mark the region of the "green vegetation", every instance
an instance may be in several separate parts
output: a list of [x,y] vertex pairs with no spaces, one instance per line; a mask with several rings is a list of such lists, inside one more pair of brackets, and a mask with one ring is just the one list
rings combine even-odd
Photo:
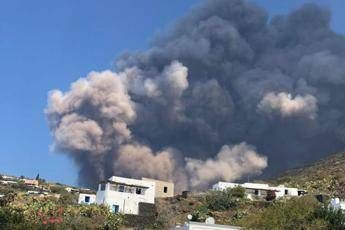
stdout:
[[121,225],[123,221],[123,216],[110,213],[108,207],[105,206],[91,205],[61,204],[57,198],[49,197],[30,197],[19,193],[11,200],[0,207],[0,229],[118,229]]
[[[156,203],[158,216],[157,214],[156,222],[160,223],[161,229],[166,229],[178,223],[182,224],[187,221],[187,215],[192,214],[192,221],[202,222],[206,220],[206,218],[211,216],[214,217],[219,224],[234,224],[240,219],[241,219],[249,213],[253,212],[263,206],[261,202],[253,203],[246,199],[244,188],[237,187],[239,188],[230,189],[223,191],[210,191],[204,194],[192,194],[187,198],[177,197],[158,200],[157,205]],[[163,224],[161,220],[166,220]]]
[[305,196],[305,197],[277,202],[273,202],[266,208],[261,210],[260,212],[249,215],[238,222],[242,226],[248,229],[302,229],[311,229],[345,229],[344,223],[345,219],[345,215],[340,211],[333,210],[323,207],[313,196]]
[[314,229],[345,229],[345,216],[342,212],[328,209],[326,205],[318,202],[314,196],[310,195],[288,199],[284,199],[272,201],[250,201],[245,198],[243,190],[239,188],[226,190],[222,192],[218,191],[209,192],[203,195],[193,195],[187,198],[178,200],[174,199],[167,200],[163,203],[158,203],[158,211],[159,215],[164,215],[159,218],[166,220],[165,224],[160,223],[161,229],[165,229],[177,223],[182,224],[187,221],[187,215],[191,213],[193,217],[192,221],[204,222],[206,218],[210,216],[214,217],[217,224],[225,224],[241,226],[247,229],[299,229],[303,230]]
[[232,208],[235,208],[243,202],[245,197],[245,190],[240,187],[236,187],[238,188],[228,189],[224,191],[212,191],[208,192],[205,196],[204,204],[205,204],[207,208],[213,211],[221,211],[228,210]]

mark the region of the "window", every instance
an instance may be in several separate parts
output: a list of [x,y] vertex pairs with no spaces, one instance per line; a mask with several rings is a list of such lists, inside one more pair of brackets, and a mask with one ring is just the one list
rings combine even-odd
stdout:
[[257,197],[259,195],[259,191],[260,190],[256,189],[255,188],[254,193]]
[[125,190],[126,193],[134,193],[134,188],[130,187],[126,187]]
[[140,194],[138,195],[142,194],[142,189],[140,188],[136,188],[136,194]]
[[120,184],[118,192],[119,191],[120,192],[124,192],[124,187],[125,186],[121,185]]
[[118,213],[119,211],[119,205],[112,205],[112,213]]
[[114,191],[118,191],[118,185],[109,185],[109,190]]
[[286,196],[287,194],[288,196],[288,190],[286,188],[284,192]]
[[85,196],[84,198],[84,202],[87,203],[91,202],[90,201],[90,196]]
[[168,187],[166,186],[164,186],[164,193],[167,193],[168,191]]

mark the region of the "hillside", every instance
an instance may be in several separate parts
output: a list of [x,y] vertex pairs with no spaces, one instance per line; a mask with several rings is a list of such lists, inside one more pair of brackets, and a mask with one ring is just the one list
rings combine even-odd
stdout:
[[342,153],[337,153],[313,163],[307,166],[292,169],[284,173],[276,179],[270,180],[269,182],[277,184],[281,184],[290,185],[296,187],[300,187],[306,189],[309,193],[316,194],[327,194],[332,196],[336,196],[345,199],[345,152],[340,152]]
[[[307,200],[317,194],[323,194],[335,197],[345,198],[345,152],[334,154],[326,158],[320,160],[309,165],[289,170],[276,178],[260,182],[270,183],[274,185],[284,184],[287,186],[302,188],[307,190],[310,195]],[[172,224],[183,223],[186,219],[187,214],[193,214],[197,220],[202,220],[209,215],[215,217],[217,223],[226,224],[242,224],[246,225],[248,222],[247,220],[243,221],[242,218],[247,216],[251,217],[257,213],[264,213],[269,210],[268,207],[271,207],[271,202],[262,201],[250,202],[241,202],[237,205],[228,209],[222,210],[212,210],[212,208],[206,207],[208,202],[204,200],[207,196],[207,192],[203,194],[192,194],[186,199],[178,197],[167,199],[160,199],[157,203],[157,211],[162,220],[166,220]]]
[[223,191],[206,191],[199,193],[187,193],[170,198],[157,198],[154,211],[147,212],[147,216],[119,215],[112,215],[105,206],[91,205],[77,205],[77,194],[85,189],[75,188],[68,190],[68,186],[57,183],[50,183],[40,180],[40,186],[36,189],[38,193],[28,193],[28,189],[33,190],[35,189],[20,182],[20,178],[14,179],[7,179],[7,181],[17,181],[17,183],[6,184],[3,177],[0,186],[0,193],[5,194],[0,200],[0,229],[16,226],[18,230],[31,225],[34,229],[39,226],[44,228],[51,227],[58,229],[82,229],[86,227],[91,229],[167,229],[177,225],[181,225],[187,221],[187,215],[191,214],[194,221],[203,222],[207,217],[213,216],[218,224],[227,224],[241,226],[253,229],[344,229],[342,223],[345,222],[345,216],[340,213],[334,213],[326,209],[327,205],[323,205],[315,199],[314,194],[327,194],[331,196],[345,197],[345,153],[337,153],[307,166],[289,170],[277,178],[265,182],[275,185],[282,184],[306,189],[311,194],[304,197],[271,201],[260,199],[252,201],[247,199],[242,188]]

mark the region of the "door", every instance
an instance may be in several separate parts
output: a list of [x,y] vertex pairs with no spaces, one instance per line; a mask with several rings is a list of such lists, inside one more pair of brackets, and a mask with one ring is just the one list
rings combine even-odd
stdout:
[[112,205],[112,213],[118,213],[119,211],[119,205]]

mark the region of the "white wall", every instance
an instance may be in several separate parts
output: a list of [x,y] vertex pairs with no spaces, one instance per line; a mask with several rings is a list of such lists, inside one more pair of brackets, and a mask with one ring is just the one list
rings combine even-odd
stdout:
[[228,188],[232,188],[236,187],[241,186],[240,184],[227,182],[219,182],[215,184],[214,184],[212,188],[214,190],[224,190]]
[[[296,188],[285,187],[282,185],[275,187],[271,187],[267,184],[251,183],[247,183],[241,184],[226,182],[219,182],[212,186],[213,191],[214,190],[224,190],[228,188],[233,188],[239,186],[240,186],[246,189],[256,189],[261,190],[259,189],[266,190],[275,190],[276,192],[276,198],[278,198],[286,196],[298,196],[298,189]],[[251,194],[247,194],[247,198],[249,199],[253,199]],[[287,190],[288,194],[285,194],[285,190]]]
[[97,204],[103,204],[108,205],[111,211],[113,205],[118,205],[120,212],[127,214],[133,214],[137,215],[139,211],[139,203],[149,203],[154,204],[155,192],[155,182],[151,181],[145,181],[126,178],[118,177],[112,177],[108,180],[118,183],[124,184],[133,187],[137,186],[141,187],[145,187],[145,193],[140,195],[135,193],[122,192],[110,190],[111,183],[107,183],[104,191],[100,191],[101,187],[100,185],[97,194],[97,198],[96,200]]
[[[86,194],[80,193],[78,199],[78,203],[81,204],[91,204],[96,203],[96,195],[92,194]],[[85,197],[89,197],[90,198],[88,203],[85,202]]]
[[[238,230],[242,228],[235,226],[223,225],[213,224],[209,224],[193,222],[188,222],[190,223],[186,223],[182,228],[182,230]],[[177,228],[175,229],[179,229],[181,228]]]
[[[286,196],[298,196],[298,190],[297,188],[293,188],[287,187],[277,186],[279,187],[269,187],[273,190],[276,190],[276,198],[278,198]],[[287,190],[287,194],[285,194],[285,190]]]

